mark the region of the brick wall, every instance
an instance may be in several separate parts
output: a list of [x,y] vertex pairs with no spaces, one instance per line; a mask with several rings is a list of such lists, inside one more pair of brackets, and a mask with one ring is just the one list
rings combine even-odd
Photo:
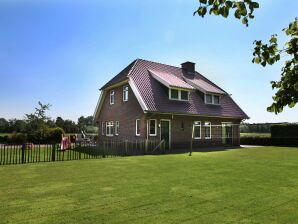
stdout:
[[[196,148],[211,146],[223,146],[222,135],[222,122],[232,122],[233,126],[233,141],[232,145],[238,146],[240,142],[240,137],[239,128],[240,120],[235,119],[219,118],[212,118],[192,116],[174,115],[149,114],[148,114],[147,114],[145,119],[157,119],[157,123],[159,124],[161,119],[167,119],[171,120],[171,144],[173,149],[188,148],[190,147],[190,145],[192,134],[192,126],[194,121],[201,121],[201,139],[193,139],[193,147]],[[211,122],[212,127],[211,128],[211,139],[205,139],[204,134],[205,129],[203,125],[205,121]],[[160,139],[160,128],[158,128],[156,137],[149,136],[149,139],[157,138]]]
[[[127,83],[123,85],[115,88],[107,91],[99,117],[98,121],[99,129],[99,140],[106,139],[111,139],[124,138],[135,139],[142,138],[146,137],[146,129],[145,122],[144,118],[145,118],[143,111],[138,102],[130,87],[128,91],[128,101],[123,102],[123,86],[128,85]],[[114,121],[114,123],[119,120],[119,135],[117,136],[114,135],[113,137],[103,136],[101,132],[101,126],[102,122],[106,122],[109,121]],[[135,119],[141,119],[141,131],[140,136],[136,136],[135,125]],[[110,91],[115,90],[115,96],[114,104],[110,106]]]
[[[113,89],[115,92],[115,101],[113,105],[110,105],[110,90],[108,91],[104,100],[101,112],[98,120],[99,124],[99,140],[112,139],[122,139],[126,138],[134,140],[147,138],[147,121],[150,119],[157,119],[157,123],[159,124],[161,119],[167,119],[171,120],[171,145],[173,149],[181,149],[190,147],[192,127],[194,121],[201,121],[202,126],[201,129],[201,139],[193,139],[193,148],[212,146],[219,146],[223,145],[222,138],[222,122],[231,122],[236,125],[233,126],[233,145],[239,145],[240,141],[239,125],[240,121],[239,119],[217,118],[211,118],[194,116],[176,115],[166,115],[150,113],[144,114],[137,100],[130,87],[129,88],[129,97],[127,102],[123,102],[123,85]],[[119,120],[119,135],[117,136],[109,137],[101,134],[101,122],[106,122],[108,121],[114,121],[114,123]],[[205,130],[203,125],[205,121],[211,122],[212,126],[211,130],[211,139],[204,139],[204,132]],[[135,120],[139,118],[141,127],[140,136],[135,136]],[[149,136],[148,138],[152,140],[155,139],[160,140],[160,127],[157,125],[157,136]]]

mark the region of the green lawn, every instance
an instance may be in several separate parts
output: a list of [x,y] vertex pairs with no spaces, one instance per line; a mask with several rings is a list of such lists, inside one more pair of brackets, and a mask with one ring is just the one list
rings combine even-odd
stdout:
[[0,136],[9,136],[13,134],[10,133],[0,133]]
[[263,148],[239,149],[218,152],[194,153],[191,157],[186,154],[172,155],[124,157],[88,160],[0,166],[0,223],[205,223],[298,223],[298,148],[287,148],[265,147]]
[[240,136],[243,137],[271,137],[271,133],[240,133]]

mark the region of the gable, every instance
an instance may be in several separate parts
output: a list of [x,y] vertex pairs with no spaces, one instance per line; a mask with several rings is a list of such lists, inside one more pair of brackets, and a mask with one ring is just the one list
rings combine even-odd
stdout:
[[[116,83],[124,80],[128,82],[135,95],[138,102],[144,112],[177,113],[194,115],[207,116],[234,117],[234,118],[245,119],[248,117],[227,93],[219,87],[197,72],[195,72],[189,76],[187,72],[179,67],[171,66],[154,62],[138,59],[137,59],[128,66],[116,76],[103,86],[103,90],[108,88]],[[170,100],[166,91],[161,87],[161,83],[169,88],[172,86],[178,86],[191,89],[197,89],[196,91],[192,90],[189,97],[189,101],[183,102]],[[204,102],[204,98],[199,93],[212,93],[221,94],[221,101],[220,105],[209,105]],[[98,107],[96,111],[100,110],[100,102]]]

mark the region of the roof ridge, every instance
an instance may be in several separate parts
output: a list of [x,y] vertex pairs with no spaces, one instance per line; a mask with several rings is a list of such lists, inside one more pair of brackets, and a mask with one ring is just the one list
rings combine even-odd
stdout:
[[139,60],[143,61],[157,64],[167,66],[173,67],[179,69],[183,69],[180,67],[176,66],[167,64],[154,61],[145,59],[139,59],[141,58],[137,59],[138,60]]
[[134,63],[130,70],[129,71],[127,75],[128,78],[129,76],[130,78],[131,74],[136,66],[136,65],[140,59],[136,58],[138,59],[135,59],[133,63]]

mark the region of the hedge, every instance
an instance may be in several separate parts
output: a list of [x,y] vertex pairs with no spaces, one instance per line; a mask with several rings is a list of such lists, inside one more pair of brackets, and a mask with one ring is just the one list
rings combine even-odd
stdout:
[[252,137],[246,136],[248,137],[241,137],[240,140],[240,144],[243,145],[255,145],[270,146],[272,145],[271,138],[269,137]]
[[283,146],[298,146],[298,124],[282,124],[280,125],[272,125],[271,128],[272,145]]
[[294,147],[298,147],[298,138],[279,138],[261,137],[241,137],[240,142],[241,145],[253,145],[272,146],[283,146]]
[[13,144],[21,144],[27,142],[38,144],[44,144],[59,143],[61,142],[61,138],[64,133],[63,129],[59,128],[47,128],[45,129],[41,129],[37,131],[28,134],[22,133],[15,133],[10,136],[0,136],[0,143]]

